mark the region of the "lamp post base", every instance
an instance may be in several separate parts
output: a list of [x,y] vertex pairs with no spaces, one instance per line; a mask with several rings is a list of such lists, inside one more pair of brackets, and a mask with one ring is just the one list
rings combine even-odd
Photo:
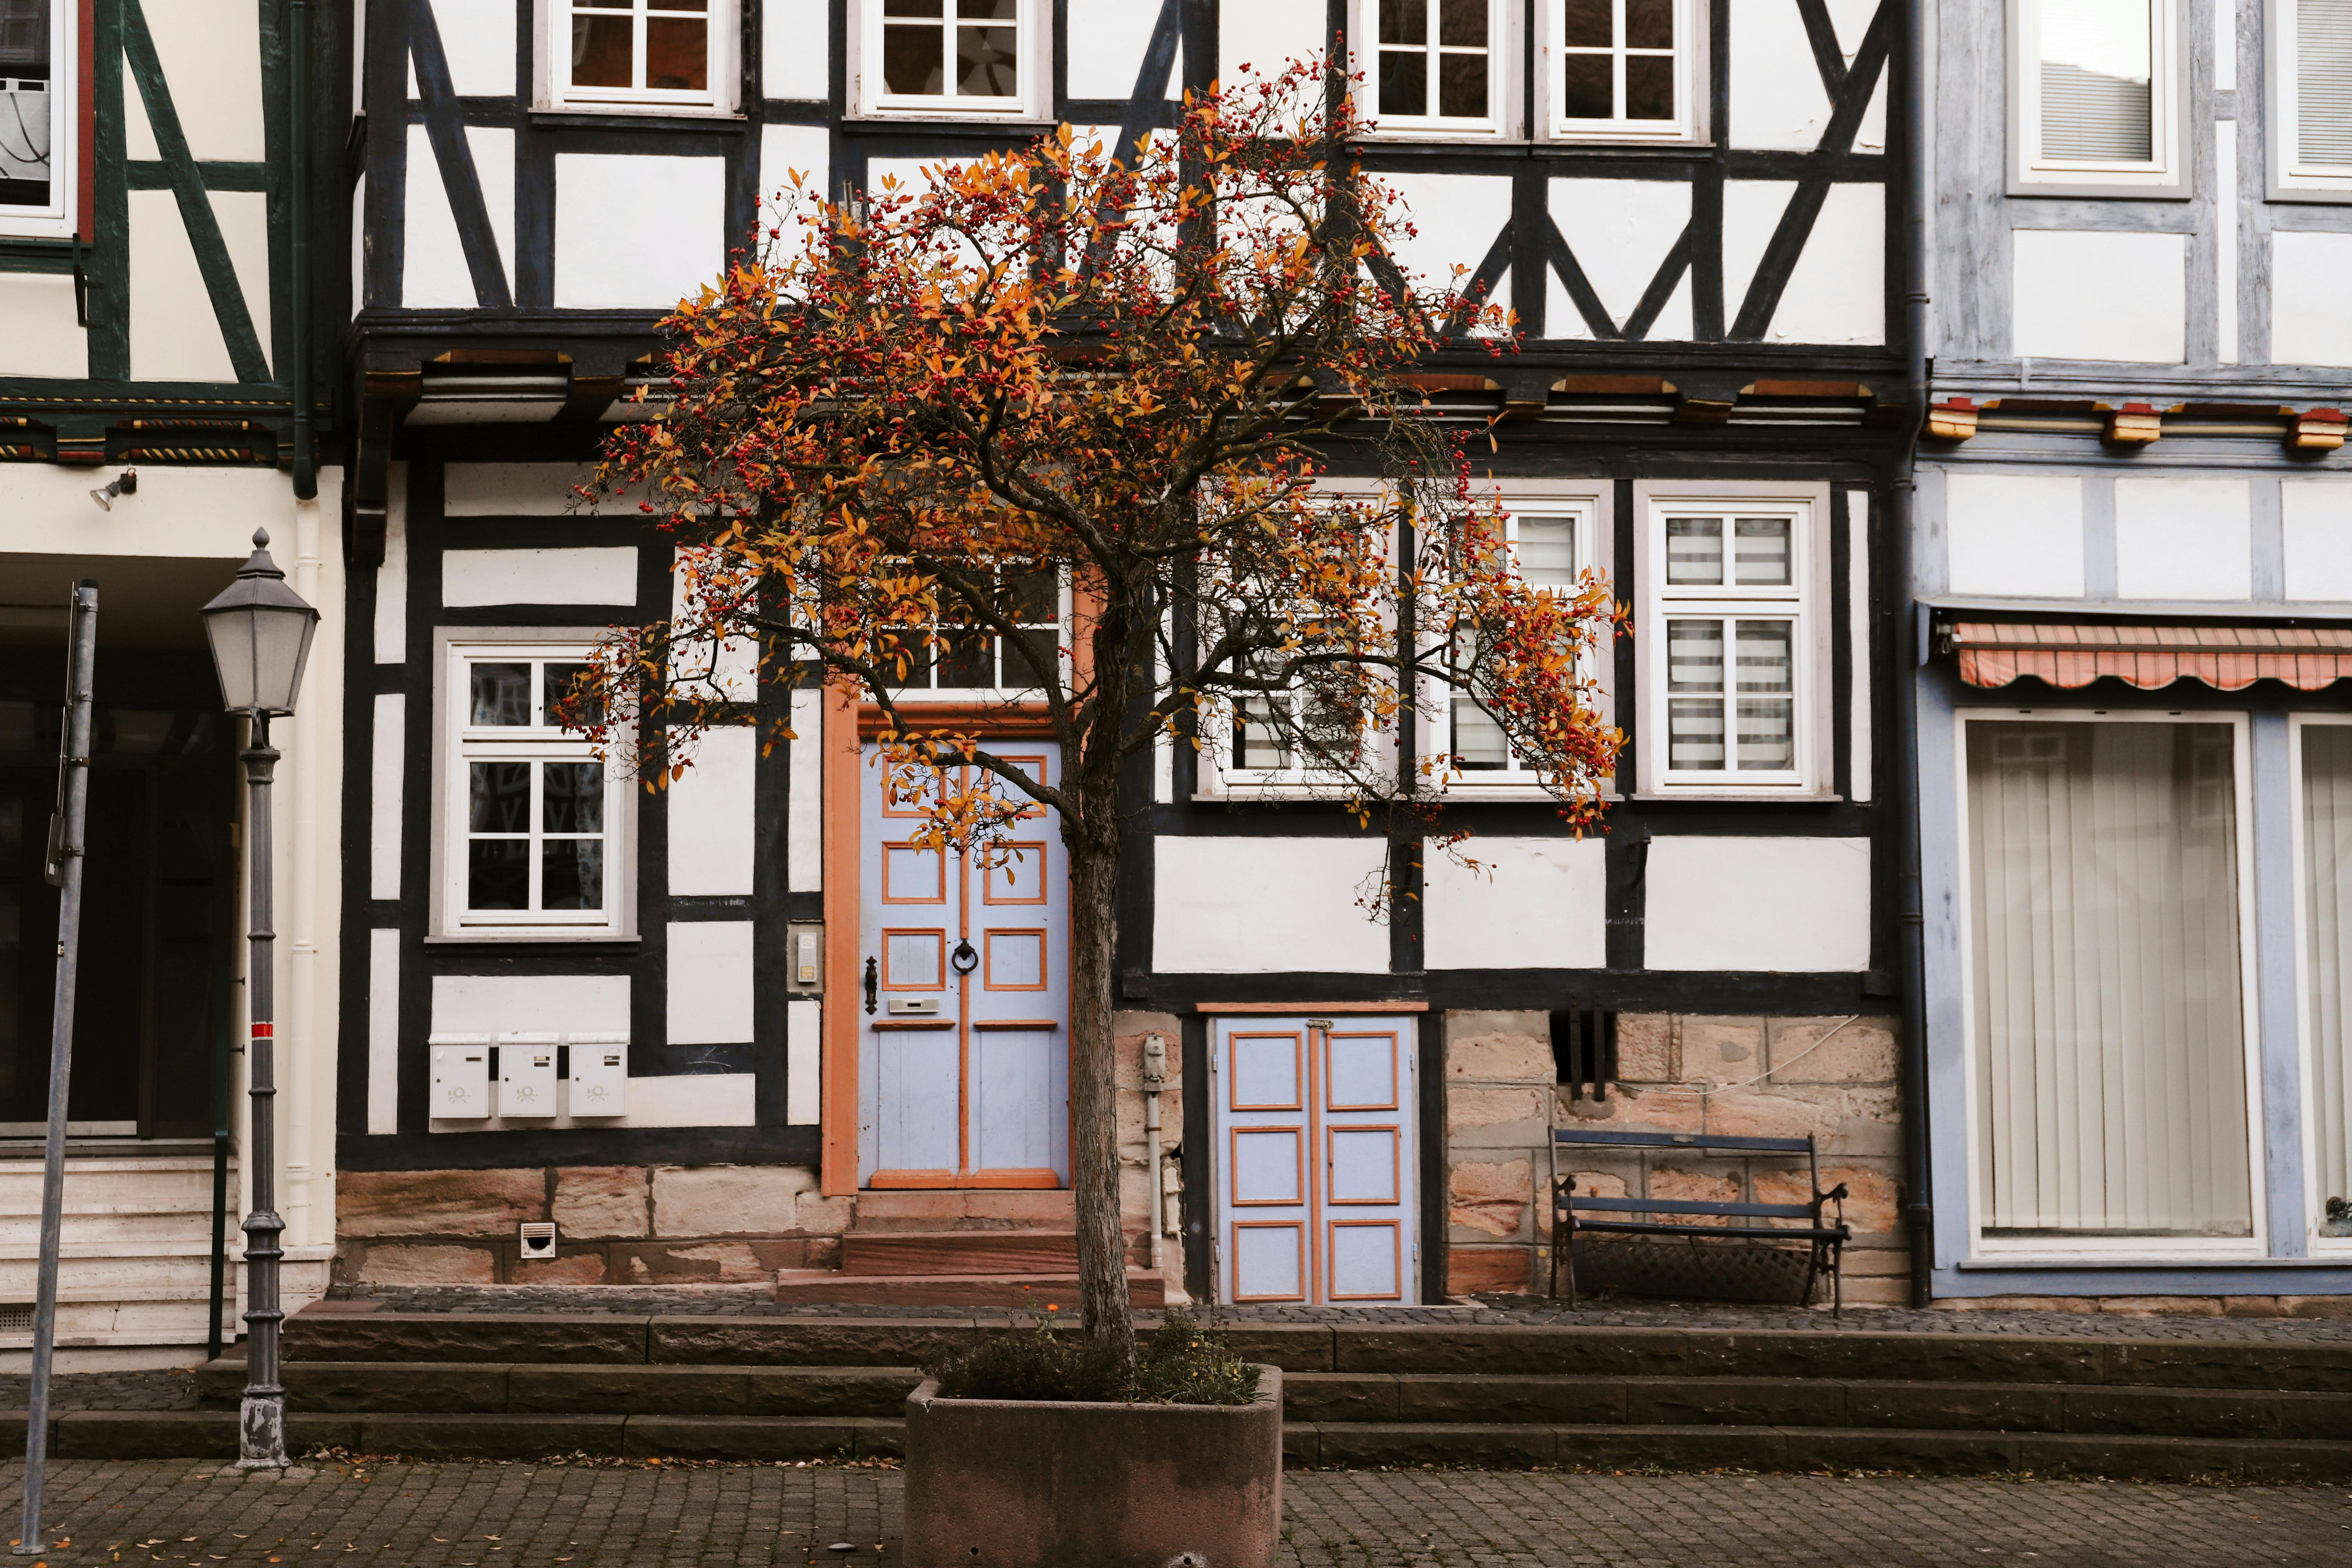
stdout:
[[270,1397],[247,1396],[240,1405],[240,1455],[236,1467],[241,1470],[271,1469],[283,1470],[291,1464],[286,1451],[283,1396]]

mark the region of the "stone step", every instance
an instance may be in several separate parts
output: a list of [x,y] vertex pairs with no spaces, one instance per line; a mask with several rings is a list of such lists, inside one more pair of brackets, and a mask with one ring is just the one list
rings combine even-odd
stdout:
[[[289,1362],[281,1371],[289,1410],[310,1413],[685,1415],[739,1414],[758,1416],[898,1416],[922,1374],[913,1367],[614,1365],[563,1365],[464,1363],[345,1363]],[[247,1363],[226,1357],[201,1367],[195,1375],[200,1404],[235,1410],[246,1384]]]
[[851,1231],[842,1237],[841,1274],[855,1276],[978,1275],[993,1273],[1059,1276],[1075,1275],[1078,1261],[1075,1232],[1026,1228],[997,1230],[909,1231]]
[[[782,1269],[775,1275],[775,1300],[781,1304],[1005,1307],[1041,1310],[1055,1306],[1076,1317],[1079,1282],[1075,1273],[915,1273],[887,1275],[857,1275],[832,1269]],[[1165,1300],[1165,1285],[1160,1275],[1131,1268],[1128,1271],[1130,1300],[1139,1307],[1157,1307]]]
[[[1283,1431],[1288,1464],[1330,1468],[1437,1464],[1470,1467],[1788,1470],[1893,1470],[1943,1474],[2036,1473],[2174,1481],[2215,1478],[2262,1483],[2342,1482],[2352,1479],[2352,1442],[2276,1438],[2193,1438],[2125,1435],[1724,1425],[1655,1426],[1288,1421]],[[315,1447],[425,1458],[524,1458],[552,1455],[755,1459],[903,1457],[903,1421],[878,1417],[361,1412],[289,1415],[289,1447],[298,1455]],[[75,1458],[230,1458],[236,1451],[236,1413],[226,1409],[156,1412],[66,1412],[52,1420],[51,1453]],[[22,1412],[0,1412],[0,1456],[22,1454],[26,1422]]]

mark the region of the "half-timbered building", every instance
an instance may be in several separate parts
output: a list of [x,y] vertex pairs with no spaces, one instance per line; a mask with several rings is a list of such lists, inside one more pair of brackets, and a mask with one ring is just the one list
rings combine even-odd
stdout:
[[[1411,201],[1418,237],[1389,263],[1442,279],[1456,267],[1517,313],[1525,348],[1497,360],[1475,343],[1428,368],[1444,417],[1496,425],[1490,468],[1529,574],[1607,573],[1634,624],[1602,661],[1626,748],[1605,835],[1575,838],[1475,708],[1423,722],[1412,743],[1461,757],[1444,812],[1477,834],[1479,872],[1366,830],[1245,742],[1168,751],[1133,773],[1135,871],[1123,893],[1119,1026],[1138,1289],[1249,1301],[1426,1301],[1539,1277],[1553,1122],[1818,1135],[1862,1236],[1848,1299],[1897,1290],[1899,1176],[1884,651],[1891,560],[1878,543],[1904,449],[1895,241],[1903,8],[1882,0],[371,0],[354,64],[352,409],[349,437],[338,1140],[341,1268],[354,1280],[758,1280],[812,1299],[932,1299],[1066,1273],[1067,1068],[1055,860],[1025,889],[895,852],[854,707],[731,673],[746,720],[787,714],[798,738],[763,751],[751,725],[710,736],[686,778],[658,795],[629,787],[550,721],[546,696],[610,624],[664,616],[675,592],[669,542],[636,517],[575,510],[571,492],[632,387],[656,374],[657,318],[742,246],[791,170],[836,196],[1024,141],[1059,121],[1128,138],[1172,121],[1184,91],[1339,47],[1375,123],[1361,161]],[[1652,1196],[1783,1197],[1793,1178],[1767,1161],[1664,1159],[1580,1173]],[[1161,1167],[1146,1170],[1141,1098],[1166,1061]],[[1394,855],[1410,893],[1381,925],[1358,901]],[[940,700],[1003,694],[992,668],[938,677]],[[969,942],[974,973],[936,961]]]

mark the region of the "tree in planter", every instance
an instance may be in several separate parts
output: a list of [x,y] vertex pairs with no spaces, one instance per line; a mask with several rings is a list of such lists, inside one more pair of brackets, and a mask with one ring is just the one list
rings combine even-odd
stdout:
[[[777,683],[820,680],[877,715],[887,790],[918,822],[922,847],[999,860],[1013,823],[1051,813],[1068,851],[1074,1163],[1083,1316],[1090,1346],[1116,1384],[1135,1366],[1120,1213],[1111,1022],[1125,763],[1160,743],[1213,752],[1275,793],[1348,801],[1368,826],[1376,808],[1425,809],[1449,764],[1399,747],[1414,714],[1468,694],[1580,822],[1593,816],[1620,738],[1600,720],[1586,662],[1613,618],[1605,584],[1538,592],[1515,573],[1498,503],[1478,492],[1467,447],[1416,382],[1440,352],[1508,352],[1505,313],[1400,275],[1388,252],[1410,223],[1396,196],[1349,163],[1349,98],[1318,64],[1189,104],[1179,129],[1108,151],[1065,128],[1025,151],[929,171],[929,186],[808,211],[670,318],[669,386],[610,440],[597,483],[663,519],[687,550],[680,608],[669,622],[614,632],[600,654],[581,713],[635,712],[635,763],[648,781],[677,776],[700,730],[741,716],[717,669],[732,646]],[[1059,746],[1057,777],[992,747],[991,724],[1016,711]],[[1335,458],[1363,478],[1332,481]]]

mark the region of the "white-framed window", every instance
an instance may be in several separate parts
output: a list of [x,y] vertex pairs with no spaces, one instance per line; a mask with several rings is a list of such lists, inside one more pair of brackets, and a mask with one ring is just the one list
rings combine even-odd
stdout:
[[2245,875],[2252,855],[2247,717],[2221,711],[1965,709],[1956,716],[1962,949],[1973,1244],[1979,1257],[2045,1258],[2264,1256],[2260,1087],[2250,985],[2254,929]]
[[[1215,797],[1298,795],[1339,784],[1381,767],[1394,749],[1389,737],[1368,723],[1360,708],[1326,703],[1307,685],[1286,690],[1240,695],[1218,702],[1204,718],[1200,793]],[[1276,673],[1288,656],[1267,653],[1255,663],[1259,673]]]
[[1706,10],[1695,0],[1538,0],[1539,69],[1544,101],[1540,122],[1550,138],[1577,141],[1690,142],[1702,139]]
[[2179,0],[2011,0],[2011,183],[2023,190],[2061,185],[2080,194],[2187,195],[2179,153],[2182,70],[2179,43]]
[[2299,1026],[2304,1068],[2304,1121],[2309,1237],[2314,1252],[2352,1253],[2352,714],[2301,714],[2291,717],[2297,895]]
[[877,116],[1013,120],[1042,119],[1050,102],[1051,11],[1044,0],[852,0],[853,97],[859,113]]
[[77,101],[79,6],[71,0],[0,0],[0,236],[42,238],[71,238],[77,226],[79,108]]
[[2272,196],[2291,199],[2352,199],[2352,0],[2273,0],[2266,31],[2269,43],[2272,143],[2270,160]]
[[1503,0],[1354,0],[1351,34],[1355,72],[1363,78],[1359,107],[1370,134],[1425,139],[1454,136],[1494,137],[1519,123],[1515,108],[1521,72],[1520,6]]
[[437,861],[434,935],[445,938],[532,940],[631,935],[629,858],[632,798],[618,771],[598,757],[591,739],[563,728],[556,710],[587,668],[593,635],[539,638],[505,635],[479,639],[444,633],[437,705],[436,817]]
[[900,700],[1018,699],[1039,692],[1038,667],[1043,664],[1066,686],[1069,678],[1067,620],[1071,609],[1067,574],[1051,567],[1040,570],[1011,567],[997,570],[993,586],[998,610],[1015,628],[1009,636],[983,626],[941,625],[937,641],[911,637],[887,651],[888,657],[905,661],[906,678],[896,692]]
[[1825,493],[1811,486],[1801,494],[1741,491],[1711,485],[1675,489],[1638,486],[1643,559],[1636,576],[1642,607],[1636,654],[1643,670],[1640,791],[1644,794],[1809,794],[1828,780],[1828,596]]
[[544,47],[541,52],[541,102],[546,108],[670,112],[730,112],[738,106],[740,28],[739,0],[540,0]]

